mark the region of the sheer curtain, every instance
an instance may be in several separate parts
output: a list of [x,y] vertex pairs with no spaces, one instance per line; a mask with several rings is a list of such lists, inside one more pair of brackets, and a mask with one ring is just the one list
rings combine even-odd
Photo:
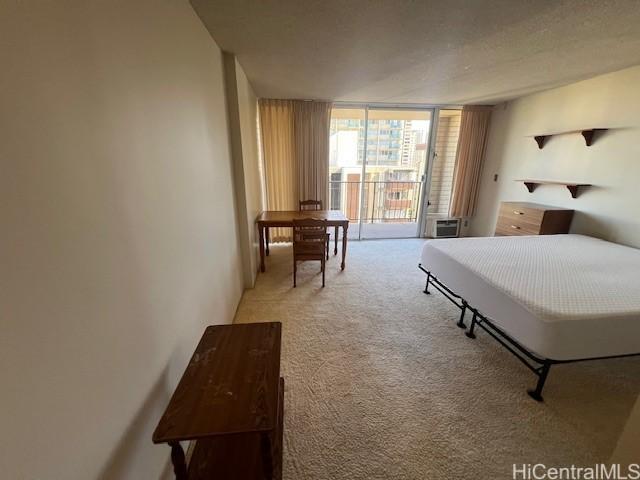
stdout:
[[[299,200],[312,199],[322,200],[324,209],[328,207],[328,188],[329,132],[331,109],[331,103],[310,101],[292,100],[260,99],[259,103],[261,139],[263,158],[266,193],[266,209],[271,210],[298,210]],[[271,229],[271,240],[275,242],[291,240],[291,233],[287,228]]]
[[457,151],[457,155],[454,173],[452,195],[449,213],[454,217],[468,217],[474,215],[476,208],[480,179],[485,152],[492,108],[491,106],[464,106],[462,112],[461,123]]

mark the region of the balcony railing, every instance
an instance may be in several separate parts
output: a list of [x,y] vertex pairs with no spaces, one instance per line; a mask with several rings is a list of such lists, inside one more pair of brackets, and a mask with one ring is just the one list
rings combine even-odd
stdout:
[[[359,222],[361,214],[363,223],[408,223],[417,222],[422,185],[422,181],[330,181],[330,208],[340,210],[352,221]],[[364,208],[361,208],[361,199]]]

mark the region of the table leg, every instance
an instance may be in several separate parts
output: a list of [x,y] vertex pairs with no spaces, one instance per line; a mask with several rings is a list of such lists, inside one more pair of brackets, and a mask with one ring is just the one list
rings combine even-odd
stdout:
[[187,480],[187,469],[184,452],[179,442],[170,442],[169,444],[171,447],[171,458],[175,475],[176,480]]
[[264,256],[265,258],[264,239],[264,229],[263,225],[259,224],[258,226],[259,236],[259,242],[260,264],[260,268],[261,272],[265,272],[265,261]]
[[338,251],[338,242],[339,226],[336,225],[335,227],[334,244],[334,255],[337,255]]
[[266,256],[269,256],[269,236],[270,238],[269,231],[269,227],[265,227],[265,233],[266,251]]
[[273,480],[273,457],[271,437],[269,432],[263,432],[261,435],[261,452],[263,467],[263,471],[265,479],[269,480]]
[[345,266],[345,262],[347,245],[347,237],[348,225],[343,225],[343,229],[342,250],[342,255],[341,270],[344,270]]

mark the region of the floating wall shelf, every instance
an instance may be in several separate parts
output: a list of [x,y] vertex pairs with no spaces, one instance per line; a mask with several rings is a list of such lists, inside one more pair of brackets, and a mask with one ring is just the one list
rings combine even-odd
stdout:
[[514,181],[525,183],[524,184],[530,193],[534,191],[539,185],[556,185],[565,186],[569,191],[573,199],[578,196],[579,189],[585,187],[590,187],[592,184],[587,184],[555,181],[543,180],[522,179],[518,179]]
[[581,133],[585,140],[586,146],[591,146],[593,143],[595,135],[599,132],[603,132],[609,130],[606,128],[593,128],[591,129],[587,129],[558,132],[545,134],[535,135],[533,137],[538,145],[539,149],[543,148],[548,138],[553,136],[569,134],[577,133]]

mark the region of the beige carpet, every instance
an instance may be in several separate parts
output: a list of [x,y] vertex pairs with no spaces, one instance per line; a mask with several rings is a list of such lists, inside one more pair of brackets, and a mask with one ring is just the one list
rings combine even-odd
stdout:
[[282,374],[286,378],[284,476],[285,480],[430,479],[510,479],[512,463],[585,464],[607,462],[640,389],[640,357],[552,367],[545,391],[545,404],[535,403],[524,391],[534,383],[534,375],[481,330],[476,340],[470,340],[454,325],[459,311],[439,294],[423,295],[425,276],[416,268],[423,241],[415,239],[350,242],[346,270],[341,273],[337,256],[328,262],[327,287],[320,289],[319,263],[301,264],[297,289],[292,288],[290,247],[274,247],[267,261],[267,272],[259,275],[256,288],[245,293],[238,310],[236,322],[279,321],[283,323]]

